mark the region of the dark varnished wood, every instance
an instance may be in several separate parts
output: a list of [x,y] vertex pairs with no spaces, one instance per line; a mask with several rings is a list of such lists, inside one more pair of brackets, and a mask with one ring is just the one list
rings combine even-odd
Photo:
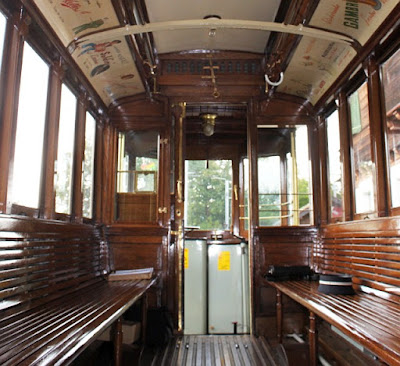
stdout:
[[[310,312],[330,323],[377,355],[383,361],[391,365],[400,365],[400,340],[399,326],[400,322],[399,313],[399,304],[368,294],[360,292],[353,296],[333,295],[326,295],[317,291],[318,282],[298,281],[288,281],[269,283],[275,288],[310,310]],[[310,343],[310,351],[314,352],[314,357],[316,357],[316,347],[312,351]]]
[[[102,277],[110,271],[107,245],[104,240],[102,231],[90,225],[72,224],[13,217],[0,215],[0,296],[1,302],[0,315],[0,331],[2,335],[0,342],[0,364],[36,364],[51,365],[57,363],[68,364],[107,328],[123,314],[134,302],[140,298],[155,281],[156,279],[109,282]],[[117,355],[120,359],[121,333],[118,337]]]
[[[78,98],[77,105],[75,131],[75,139],[74,137],[75,145],[73,162],[74,160],[72,180],[73,179],[72,187],[82,187],[82,171],[85,148],[85,135],[86,113],[86,99],[84,95],[83,95]],[[83,196],[82,189],[74,189],[73,192],[71,213],[72,215],[72,219],[76,222],[83,222],[82,206]]]
[[384,123],[386,122],[383,118],[381,107],[383,104],[381,97],[380,71],[379,66],[374,56],[371,56],[368,60],[368,99],[370,122],[372,158],[375,164],[376,182],[376,188],[377,211],[378,217],[387,216],[388,210],[388,193],[391,189],[387,190],[386,184],[388,176],[386,169],[385,158],[384,129],[385,131]]
[[15,101],[19,92],[19,88],[18,83],[20,79],[20,72],[22,65],[23,34],[26,34],[27,30],[24,16],[18,14],[8,21],[6,30],[2,64],[0,84],[1,88],[1,104],[0,157],[0,167],[1,171],[0,180],[0,213],[5,213],[7,209],[7,196],[9,180],[9,176],[12,176],[10,168],[13,160],[14,150],[14,141],[16,130],[16,117],[18,105]]
[[50,72],[47,104],[44,142],[45,140],[43,153],[42,174],[43,178],[41,183],[40,206],[42,211],[40,216],[46,219],[53,219],[55,212],[54,174],[55,166],[55,162],[57,158],[59,124],[60,104],[61,96],[62,78],[64,74],[61,61],[61,60],[52,65]]
[[142,226],[133,226],[129,224],[120,224],[109,226],[106,230],[106,235],[113,253],[114,266],[116,270],[136,268],[145,268],[152,267],[160,279],[149,295],[149,306],[159,306],[166,303],[166,293],[168,286],[171,286],[172,278],[167,277],[168,269],[168,230],[154,225]]

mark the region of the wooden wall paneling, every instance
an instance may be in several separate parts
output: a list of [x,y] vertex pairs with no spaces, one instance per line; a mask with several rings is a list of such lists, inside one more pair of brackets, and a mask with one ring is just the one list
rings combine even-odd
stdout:
[[160,227],[135,227],[128,225],[113,225],[107,227],[107,238],[110,244],[114,260],[115,270],[126,269],[133,269],[153,267],[155,271],[161,278],[156,285],[156,292],[150,302],[150,306],[158,306],[167,305],[167,285],[169,281],[167,267],[168,269],[168,230]]
[[367,61],[368,79],[368,100],[370,121],[371,137],[371,153],[375,166],[376,197],[377,201],[377,212],[379,217],[387,216],[388,210],[388,195],[391,189],[387,190],[388,175],[386,163],[385,144],[385,139],[384,134],[386,121],[383,118],[382,110],[381,106],[385,103],[381,98],[380,69],[373,54]]
[[328,147],[326,124],[326,119],[320,116],[317,123],[317,131],[318,149],[316,155],[312,157],[316,165],[318,165],[318,169],[314,170],[314,182],[318,185],[314,189],[313,195],[319,199],[314,201],[314,207],[317,207],[319,211],[319,215],[315,216],[315,224],[317,225],[321,224],[323,225],[327,223],[330,216],[330,204],[328,172],[328,163],[327,161]]
[[53,219],[55,216],[55,195],[54,182],[55,162],[57,158],[59,123],[61,97],[62,79],[64,74],[61,59],[60,61],[53,63],[50,70],[50,78],[48,92],[45,129],[42,170],[42,180],[40,200],[41,217],[47,219]]
[[78,98],[77,105],[75,131],[74,149],[72,185],[73,188],[72,193],[72,219],[77,222],[83,222],[82,211],[83,207],[82,180],[82,172],[84,156],[85,142],[86,107],[86,95],[82,95]]
[[315,111],[311,104],[302,98],[294,96],[279,93],[275,93],[271,98],[261,98],[257,100],[255,111],[255,117],[258,125],[262,125],[281,124],[285,125],[306,124],[314,124],[316,115]]
[[19,82],[22,63],[23,37],[27,32],[26,20],[22,13],[16,13],[13,17],[8,19],[5,34],[5,42],[3,50],[3,58],[2,62],[0,84],[1,88],[0,95],[1,110],[0,121],[0,171],[2,172],[0,176],[0,213],[5,213],[7,210],[7,196],[9,179],[12,175],[12,167],[14,151],[14,144],[16,129],[16,117],[18,106]]
[[108,122],[104,125],[103,134],[103,156],[102,160],[103,164],[102,171],[103,174],[102,179],[102,202],[104,203],[102,206],[102,222],[107,225],[112,223],[114,221],[115,209],[115,180],[116,172],[117,146],[118,133],[114,127]]
[[351,160],[350,129],[350,124],[348,106],[346,93],[342,92],[339,95],[339,119],[340,139],[341,151],[340,149],[343,177],[343,202],[344,216],[346,221],[351,221],[353,218],[353,197],[354,199],[353,186]]

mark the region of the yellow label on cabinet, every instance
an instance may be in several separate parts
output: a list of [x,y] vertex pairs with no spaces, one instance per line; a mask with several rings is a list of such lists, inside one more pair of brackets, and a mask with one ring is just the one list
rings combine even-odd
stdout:
[[188,269],[189,267],[189,250],[190,249],[186,248],[184,250],[184,269]]
[[230,252],[228,251],[223,251],[219,254],[218,259],[218,270],[221,271],[230,271]]

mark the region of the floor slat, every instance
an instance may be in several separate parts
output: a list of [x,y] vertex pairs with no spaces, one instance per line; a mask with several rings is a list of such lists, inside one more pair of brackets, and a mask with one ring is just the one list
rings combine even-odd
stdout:
[[174,338],[166,348],[162,357],[162,366],[177,366],[175,365],[187,366],[276,366],[273,356],[273,352],[266,340],[262,340],[254,336],[244,335],[206,335],[202,336],[190,335],[186,335],[180,337]]

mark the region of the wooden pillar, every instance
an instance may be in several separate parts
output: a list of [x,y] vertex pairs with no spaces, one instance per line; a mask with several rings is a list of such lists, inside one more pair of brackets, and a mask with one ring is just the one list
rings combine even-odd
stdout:
[[[327,168],[327,140],[326,125],[325,118],[319,116],[318,121],[317,131],[318,141],[318,150],[317,159],[312,161],[318,161],[318,168],[316,164],[316,166],[314,170],[315,174],[315,182],[319,184],[314,190],[314,197],[318,195],[318,200],[315,200],[315,204],[319,206],[319,210],[320,224],[324,225],[328,223],[328,219],[330,216],[328,213],[330,210],[329,188]],[[319,224],[316,221],[315,224]]]
[[343,183],[343,200],[344,216],[346,221],[350,221],[353,220],[353,184],[352,180],[351,157],[350,134],[350,123],[346,93],[341,92],[339,95],[339,118],[340,140],[341,148],[340,152],[342,165],[343,165],[343,175],[342,179]]
[[42,172],[43,179],[42,180],[40,200],[41,217],[47,219],[54,219],[55,213],[55,199],[54,180],[55,162],[57,158],[59,124],[62,82],[63,73],[64,73],[61,59],[53,64],[50,71],[50,75],[47,102],[46,119],[44,142]]
[[388,200],[388,194],[391,189],[387,186],[388,178],[388,174],[385,161],[385,151],[384,122],[382,115],[381,107],[383,102],[381,98],[379,67],[376,61],[375,57],[371,56],[368,60],[367,68],[368,72],[368,97],[370,122],[372,158],[375,164],[376,196],[377,212],[379,217],[387,216],[388,210],[387,204]]
[[309,327],[309,340],[310,362],[310,366],[317,366],[318,364],[318,344],[316,324],[316,315],[311,311],[310,310],[309,319],[310,322]]
[[276,292],[276,308],[277,328],[277,334],[278,342],[281,343],[283,342],[283,320],[282,301],[282,295],[281,291],[277,289]]
[[114,329],[114,364],[115,366],[119,366],[121,365],[122,357],[122,343],[123,339],[122,322],[122,317],[121,317],[115,322]]
[[83,222],[83,215],[82,211],[83,209],[82,178],[82,173],[84,156],[85,142],[85,134],[86,112],[86,98],[85,94],[82,94],[78,101],[76,116],[74,148],[74,160],[73,173],[72,209],[71,211],[74,222]]
[[18,106],[18,101],[20,74],[22,65],[23,37],[27,32],[27,28],[24,16],[18,13],[12,18],[8,20],[5,35],[5,42],[3,52],[3,57],[1,70],[0,91],[0,99],[1,103],[0,108],[0,184],[0,213],[6,213],[7,207],[7,197],[9,178],[12,174],[12,161],[13,153],[16,128],[16,118]]

